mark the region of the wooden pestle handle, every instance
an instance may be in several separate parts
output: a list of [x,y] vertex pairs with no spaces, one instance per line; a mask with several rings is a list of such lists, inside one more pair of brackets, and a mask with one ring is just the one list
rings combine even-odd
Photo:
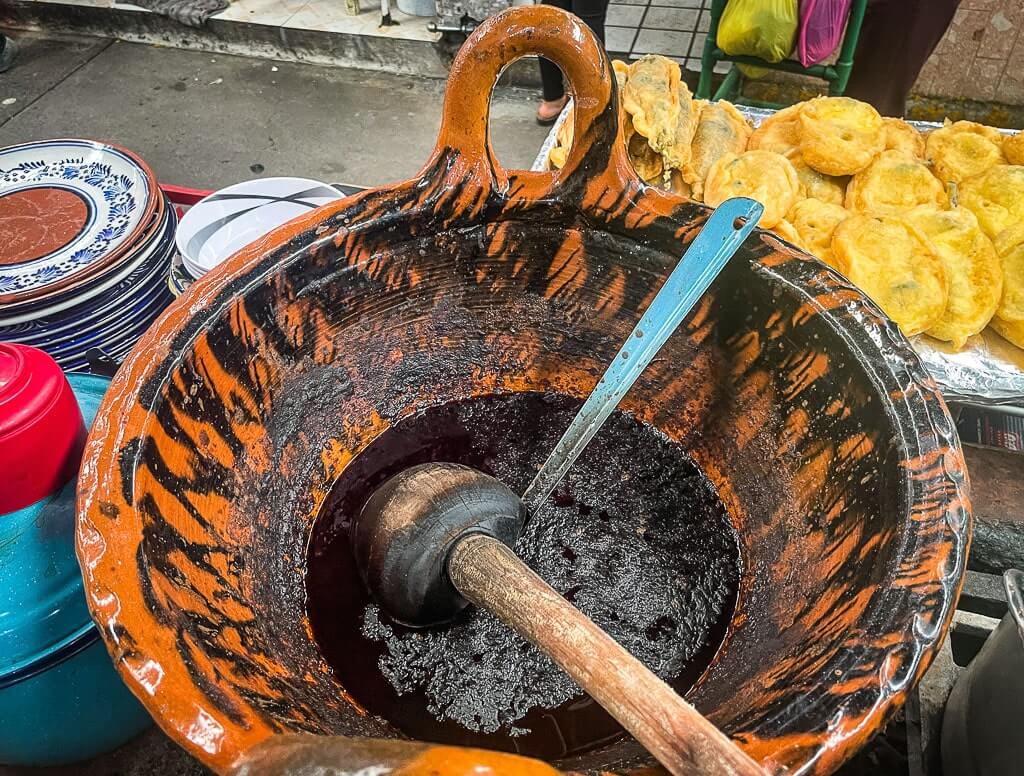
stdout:
[[508,546],[489,536],[473,533],[457,543],[449,554],[448,571],[452,583],[465,598],[492,613],[547,654],[673,774],[690,776],[765,775],[765,771],[700,713],[523,563]]

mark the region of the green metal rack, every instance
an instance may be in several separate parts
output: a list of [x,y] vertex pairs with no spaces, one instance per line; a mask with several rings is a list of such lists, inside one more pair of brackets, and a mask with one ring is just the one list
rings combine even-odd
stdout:
[[[717,46],[717,34],[720,21],[728,0],[712,0],[710,26],[702,55],[702,67],[696,95],[700,99],[711,99],[712,77],[715,65],[722,61],[734,63],[712,98],[737,101],[742,75],[737,65],[741,64],[815,77],[828,82],[828,95],[839,96],[844,93],[852,70],[855,52],[868,0],[853,0],[838,58],[834,64],[805,67],[795,60],[785,59],[774,64],[751,56],[735,56],[727,54]],[[748,103],[766,107],[780,107],[773,104],[748,100]]]

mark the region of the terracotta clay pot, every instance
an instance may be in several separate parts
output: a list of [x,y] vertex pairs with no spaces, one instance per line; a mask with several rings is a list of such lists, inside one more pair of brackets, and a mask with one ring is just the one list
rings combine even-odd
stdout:
[[[408,182],[359,194],[295,220],[222,264],[170,307],[138,345],[113,382],[89,439],[78,495],[78,548],[92,613],[125,680],[169,734],[213,769],[225,773],[250,749],[280,733],[396,737],[388,722],[366,714],[334,679],[309,633],[302,569],[312,526],[335,482],[373,440],[426,406],[527,390],[585,397],[710,211],[643,184],[630,169],[620,134],[615,80],[604,52],[580,21],[551,7],[534,5],[499,14],[476,30],[453,64],[438,145],[421,173]],[[764,231],[755,233],[622,403],[622,408],[682,444],[716,487],[739,534],[744,567],[736,608],[723,645],[687,697],[772,771],[829,773],[880,729],[928,665],[954,610],[968,547],[970,509],[962,454],[946,406],[898,329],[840,275]],[[531,52],[559,62],[576,96],[576,139],[564,169],[550,174],[502,170],[487,143],[488,94],[505,65]],[[589,756],[588,763],[624,771],[629,742],[617,742]]]

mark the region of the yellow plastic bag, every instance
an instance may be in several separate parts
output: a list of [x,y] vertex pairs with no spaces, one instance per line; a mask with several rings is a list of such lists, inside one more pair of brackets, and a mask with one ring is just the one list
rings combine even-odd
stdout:
[[729,0],[720,20],[717,36],[717,46],[727,54],[752,56],[774,63],[786,58],[794,48],[799,26],[798,0]]

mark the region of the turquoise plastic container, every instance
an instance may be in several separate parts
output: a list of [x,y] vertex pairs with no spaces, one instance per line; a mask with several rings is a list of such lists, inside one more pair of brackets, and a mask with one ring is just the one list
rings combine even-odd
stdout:
[[[121,681],[87,609],[74,547],[75,477],[54,494],[20,510],[0,516],[0,765],[58,765],[87,760],[125,743],[152,724],[150,716]],[[81,408],[86,425],[90,426],[109,382],[105,377],[72,374],[67,376]]]

